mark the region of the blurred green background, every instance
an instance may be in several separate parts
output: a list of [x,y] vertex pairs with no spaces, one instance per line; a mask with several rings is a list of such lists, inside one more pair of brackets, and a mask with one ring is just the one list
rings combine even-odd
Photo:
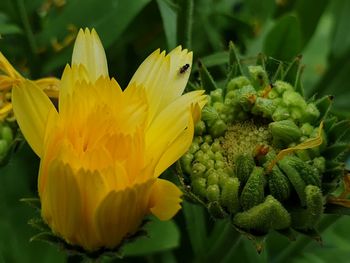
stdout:
[[[350,114],[350,33],[350,1],[340,0],[322,0],[316,1],[298,0],[133,0],[0,0],[0,50],[23,75],[32,79],[47,76],[60,77],[64,65],[70,62],[74,38],[80,27],[94,27],[99,34],[107,53],[110,75],[125,87],[138,66],[148,54],[157,48],[169,50],[180,44],[194,51],[194,63],[200,58],[217,80],[225,76],[228,42],[233,39],[246,61],[254,61],[259,51],[278,60],[288,62],[301,53],[305,66],[303,76],[304,88],[308,96],[330,94],[335,95],[334,110],[336,114],[348,118]],[[55,248],[41,242],[27,242],[37,232],[26,223],[36,212],[18,200],[24,197],[35,197],[38,166],[38,160],[27,146],[23,145],[7,166],[0,169],[0,262],[78,262],[79,258],[67,257]],[[203,209],[186,203],[183,211],[172,221],[164,223],[158,222],[149,225],[150,237],[126,248],[126,262],[192,262],[217,242],[216,237],[206,237],[206,228],[214,225],[211,220],[204,222],[207,218]],[[323,247],[315,242],[307,243],[299,242],[302,246],[298,247],[274,233],[268,237],[266,248],[259,256],[252,245],[247,239],[241,239],[235,249],[219,248],[218,262],[231,262],[235,260],[242,262],[278,262],[279,257],[286,249],[293,251],[288,260],[295,262],[327,262],[331,261],[346,262],[350,251],[350,220],[343,216],[323,232]],[[194,82],[198,76],[194,65],[191,78]]]

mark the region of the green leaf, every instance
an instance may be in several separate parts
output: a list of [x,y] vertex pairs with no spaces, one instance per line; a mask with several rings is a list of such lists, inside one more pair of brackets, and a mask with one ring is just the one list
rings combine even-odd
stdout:
[[183,211],[186,223],[187,231],[193,251],[195,256],[200,256],[204,253],[207,243],[206,244],[207,236],[206,221],[205,217],[207,216],[203,207],[198,205],[192,204],[184,201],[183,206]]
[[174,221],[161,221],[155,218],[152,218],[151,222],[146,225],[145,229],[149,237],[142,237],[126,245],[122,248],[125,256],[135,256],[144,255],[161,252],[161,251],[173,249],[179,246],[180,242],[180,233],[177,226]]
[[157,0],[158,8],[159,8],[163,23],[163,25],[167,41],[168,47],[170,49],[172,49],[176,47],[177,43],[177,14],[172,5],[172,3],[167,0]]
[[319,81],[313,90],[314,92],[317,91],[321,95],[334,95],[334,100],[333,109],[346,116],[350,116],[350,104],[349,106],[350,89],[348,88],[348,84],[350,68],[350,49],[349,52],[338,59],[334,60],[326,72],[323,76]]
[[300,23],[295,15],[285,15],[277,21],[274,27],[270,30],[265,39],[264,46],[264,52],[268,55],[276,59],[288,61],[295,57],[301,52],[302,44],[302,35],[300,27]]
[[300,26],[302,35],[302,45],[305,46],[308,42],[314,33],[321,17],[324,11],[327,6],[329,1],[327,0],[318,0],[316,5],[313,1],[298,0],[296,4],[295,11],[297,14],[300,22]]
[[331,53],[334,58],[339,58],[344,55],[350,50],[350,36],[349,32],[350,18],[349,14],[350,12],[350,1],[333,1],[333,13],[335,20],[332,39],[331,44]]

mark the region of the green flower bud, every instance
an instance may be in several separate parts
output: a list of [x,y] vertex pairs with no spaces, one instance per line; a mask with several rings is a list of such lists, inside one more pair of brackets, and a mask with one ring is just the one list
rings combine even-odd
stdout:
[[206,126],[204,121],[198,121],[195,126],[195,135],[201,135],[205,133],[206,131]]
[[215,102],[213,105],[213,107],[220,116],[220,113],[226,112],[226,108],[224,104],[221,102]]
[[284,158],[285,163],[286,162],[297,171],[304,182],[308,185],[315,185],[320,187],[321,185],[321,177],[316,167],[314,167],[308,164],[297,157],[293,156],[288,156]]
[[267,98],[271,99],[275,99],[280,97],[279,96],[278,92],[274,89],[273,89],[269,91]]
[[211,146],[206,142],[204,142],[200,147],[200,148],[204,153],[208,153],[206,152],[211,151]]
[[227,92],[227,93],[236,89],[242,88],[243,87],[247,85],[250,85],[250,82],[247,77],[241,76],[239,77],[238,77],[231,79],[226,88]]
[[192,142],[192,143],[189,149],[188,148],[188,152],[193,154],[197,153],[197,152],[200,148],[198,143]]
[[309,185],[305,187],[306,203],[306,209],[301,208],[293,210],[291,214],[292,216],[292,226],[297,229],[301,229],[305,230],[309,229],[313,229],[318,222],[321,217],[323,213],[323,198],[321,190],[317,186]]
[[290,183],[286,177],[277,166],[275,166],[268,175],[268,183],[270,192],[277,200],[282,201],[288,199],[290,195],[291,189]]
[[296,107],[304,110],[305,108],[306,110],[307,105],[304,99],[298,92],[294,91],[285,91],[283,94],[283,102],[288,106]]
[[198,195],[198,196],[202,198],[206,198],[207,191],[206,183],[206,179],[204,178],[191,178],[191,185],[193,189],[193,192]]
[[305,183],[296,169],[289,164],[288,160],[289,159],[285,157],[285,158],[278,162],[279,169],[280,168],[288,178],[291,183],[296,191],[300,200],[302,206],[305,206],[306,202],[305,189],[306,185]]
[[219,151],[217,151],[216,153],[215,151],[214,158],[216,161],[220,161],[224,160],[223,154]]
[[300,159],[305,162],[308,161],[312,160],[311,159],[309,153],[309,151],[307,150],[299,150],[295,152],[296,156]]
[[192,143],[197,144],[199,146],[202,142],[203,144],[203,138],[201,136],[198,136],[194,137],[194,138]]
[[273,100],[268,99],[259,97],[260,98],[257,98],[254,105],[252,109],[252,113],[259,116],[261,113],[264,118],[271,118],[277,107]]
[[288,109],[286,107],[282,106],[278,106],[275,110],[273,114],[272,113],[272,117],[273,121],[278,121],[285,120],[290,118],[290,114]]
[[302,135],[308,136],[312,136],[311,135],[313,132],[314,128],[311,124],[307,123],[304,123],[300,128],[300,129],[302,133]]
[[224,135],[225,131],[227,130],[227,126],[225,122],[222,120],[217,120],[210,128],[210,132],[213,137],[216,138],[221,136]]
[[213,141],[213,139],[211,135],[205,135],[204,138],[204,142],[207,142],[205,143],[211,144]]
[[250,85],[248,86],[246,86],[240,89],[238,95],[238,102],[241,107],[246,111],[250,110],[252,107],[256,99],[256,92],[254,88]]
[[281,203],[272,196],[270,195],[266,197],[264,202],[260,204],[255,206],[248,210],[244,212],[238,213],[233,217],[233,223],[240,228],[247,230],[253,230],[265,232],[269,231],[271,229],[276,229],[276,230],[288,228],[291,223],[291,219],[289,214],[287,210],[283,207]]
[[319,111],[314,103],[309,103],[306,108],[304,113],[301,119],[302,122],[306,122],[315,123],[319,117],[320,116],[320,112]]
[[224,161],[217,160],[215,163],[215,169],[218,169],[223,168],[221,169],[225,168],[226,164]]
[[207,168],[207,169],[211,169],[215,167],[215,161],[211,159],[208,159],[202,162]]
[[219,174],[214,170],[208,174],[207,180],[207,184],[208,186],[211,185],[217,185],[219,182]]
[[276,144],[279,145],[279,144],[286,145],[293,142],[298,141],[301,136],[301,132],[300,130],[294,122],[290,120],[283,120],[281,121],[273,122],[269,124],[269,129],[271,133]]
[[260,66],[248,66],[248,69],[252,78],[257,86],[264,88],[265,87],[269,84],[269,80],[266,71]]
[[206,166],[201,163],[198,162],[193,164],[192,169],[191,176],[192,174],[193,178],[198,177],[203,177],[206,170],[207,170]]
[[205,106],[202,111],[202,119],[207,122],[208,125],[211,126],[215,123],[215,121],[219,119],[219,115],[216,109],[212,108],[214,107]]
[[217,89],[215,90],[214,90],[210,92],[211,100],[212,103],[219,102],[223,102],[223,90],[221,89]]
[[323,196],[321,191],[317,186],[309,185],[307,185],[305,190],[306,194],[306,199],[307,209],[310,215],[309,222],[310,227],[314,227],[316,223],[317,224],[323,213]]
[[216,153],[217,152],[221,153],[220,154],[222,153],[218,152],[222,150],[222,148],[219,141],[218,142],[217,138],[211,146],[211,150]]
[[273,86],[273,88],[279,95],[283,95],[285,91],[294,91],[294,89],[289,83],[282,81],[276,81]]
[[265,181],[264,176],[264,172],[263,168],[259,167],[254,167],[254,168],[248,180],[243,189],[240,197],[241,205],[244,210],[247,210],[263,202],[264,200],[264,185]]
[[235,164],[235,174],[238,178],[242,184],[245,184],[248,180],[255,166],[255,163],[253,158],[251,155],[247,155],[245,154],[243,155],[238,155],[235,160],[234,162]]
[[220,197],[220,191],[219,186],[215,184],[216,185],[209,185],[207,188],[207,198],[210,202],[219,201]]
[[303,117],[305,113],[306,112],[302,109],[298,107],[290,107],[290,114],[292,119],[298,121],[300,121]]
[[188,174],[190,174],[192,169],[192,161],[194,157],[193,154],[192,154],[188,152],[189,153],[184,154],[180,160],[183,170]]
[[229,178],[227,177],[220,185],[222,189],[221,198],[221,205],[227,209],[231,214],[234,213],[238,212],[238,211],[240,207],[238,194],[239,192],[240,183],[238,179],[239,178]]

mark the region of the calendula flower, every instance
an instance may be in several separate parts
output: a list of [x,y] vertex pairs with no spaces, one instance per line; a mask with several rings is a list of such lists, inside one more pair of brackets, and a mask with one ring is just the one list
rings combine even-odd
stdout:
[[23,134],[34,151],[41,159],[38,186],[42,207],[42,217],[55,233],[70,244],[78,245],[90,252],[102,247],[115,249],[127,235],[135,233],[146,215],[151,213],[162,220],[171,219],[180,208],[181,191],[171,182],[158,178],[160,174],[184,154],[190,145],[193,137],[195,123],[206,101],[202,91],[197,91],[181,95],[188,80],[189,72],[180,72],[181,66],[192,63],[192,53],[178,47],[166,55],[158,50],[151,54],[141,65],[123,92],[116,80],[109,78],[105,53],[96,31],[79,31],[74,47],[71,66],[66,66],[59,85],[59,105],[57,111],[46,95],[34,82],[25,81],[13,89],[13,100],[15,115]]

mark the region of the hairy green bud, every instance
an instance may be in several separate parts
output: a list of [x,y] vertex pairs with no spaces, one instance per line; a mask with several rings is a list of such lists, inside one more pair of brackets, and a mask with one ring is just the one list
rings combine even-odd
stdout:
[[265,118],[271,118],[277,107],[277,106],[274,101],[269,99],[265,98],[258,97],[256,100],[254,105],[252,109],[252,113],[256,115],[262,114],[261,115]]
[[283,145],[287,145],[292,142],[298,141],[301,136],[301,132],[297,125],[292,121],[290,120],[283,120],[281,121],[273,122],[269,124],[269,129],[273,136],[274,142],[278,145],[282,144]]
[[305,206],[306,202],[305,189],[306,185],[305,183],[298,172],[294,167],[292,167],[288,161],[288,157],[287,159],[286,157],[277,163],[279,167],[285,174],[286,175],[293,186],[300,200],[302,206]]
[[233,223],[239,227],[246,230],[253,230],[262,232],[266,232],[272,229],[278,230],[287,228],[290,226],[291,222],[290,214],[288,212],[281,204],[277,199],[270,195],[266,197],[264,202],[260,204],[255,206],[244,212],[238,213],[233,217]]
[[290,183],[289,182],[287,178],[276,165],[270,172],[268,175],[268,184],[270,192],[277,200],[282,201],[288,199],[290,195],[291,189]]
[[242,191],[240,198],[241,205],[244,210],[247,210],[254,206],[255,206],[263,202],[264,198],[264,185],[265,181],[264,176],[264,172],[263,168],[259,167],[254,167],[254,168],[249,178]]
[[245,184],[248,180],[255,166],[255,164],[254,160],[252,156],[247,154],[240,154],[242,155],[238,155],[235,160],[235,174],[242,183]]
[[218,185],[214,184],[215,185],[209,185],[207,188],[207,198],[210,202],[219,201],[220,197],[220,190]]
[[240,207],[238,194],[239,192],[240,181],[236,178],[231,178],[227,177],[221,185],[222,188],[221,201],[222,206],[226,208],[231,214],[234,213],[238,212],[238,211]]
[[228,92],[241,88],[247,85],[250,85],[250,82],[247,77],[241,76],[239,77],[238,77],[231,79],[226,88]]

